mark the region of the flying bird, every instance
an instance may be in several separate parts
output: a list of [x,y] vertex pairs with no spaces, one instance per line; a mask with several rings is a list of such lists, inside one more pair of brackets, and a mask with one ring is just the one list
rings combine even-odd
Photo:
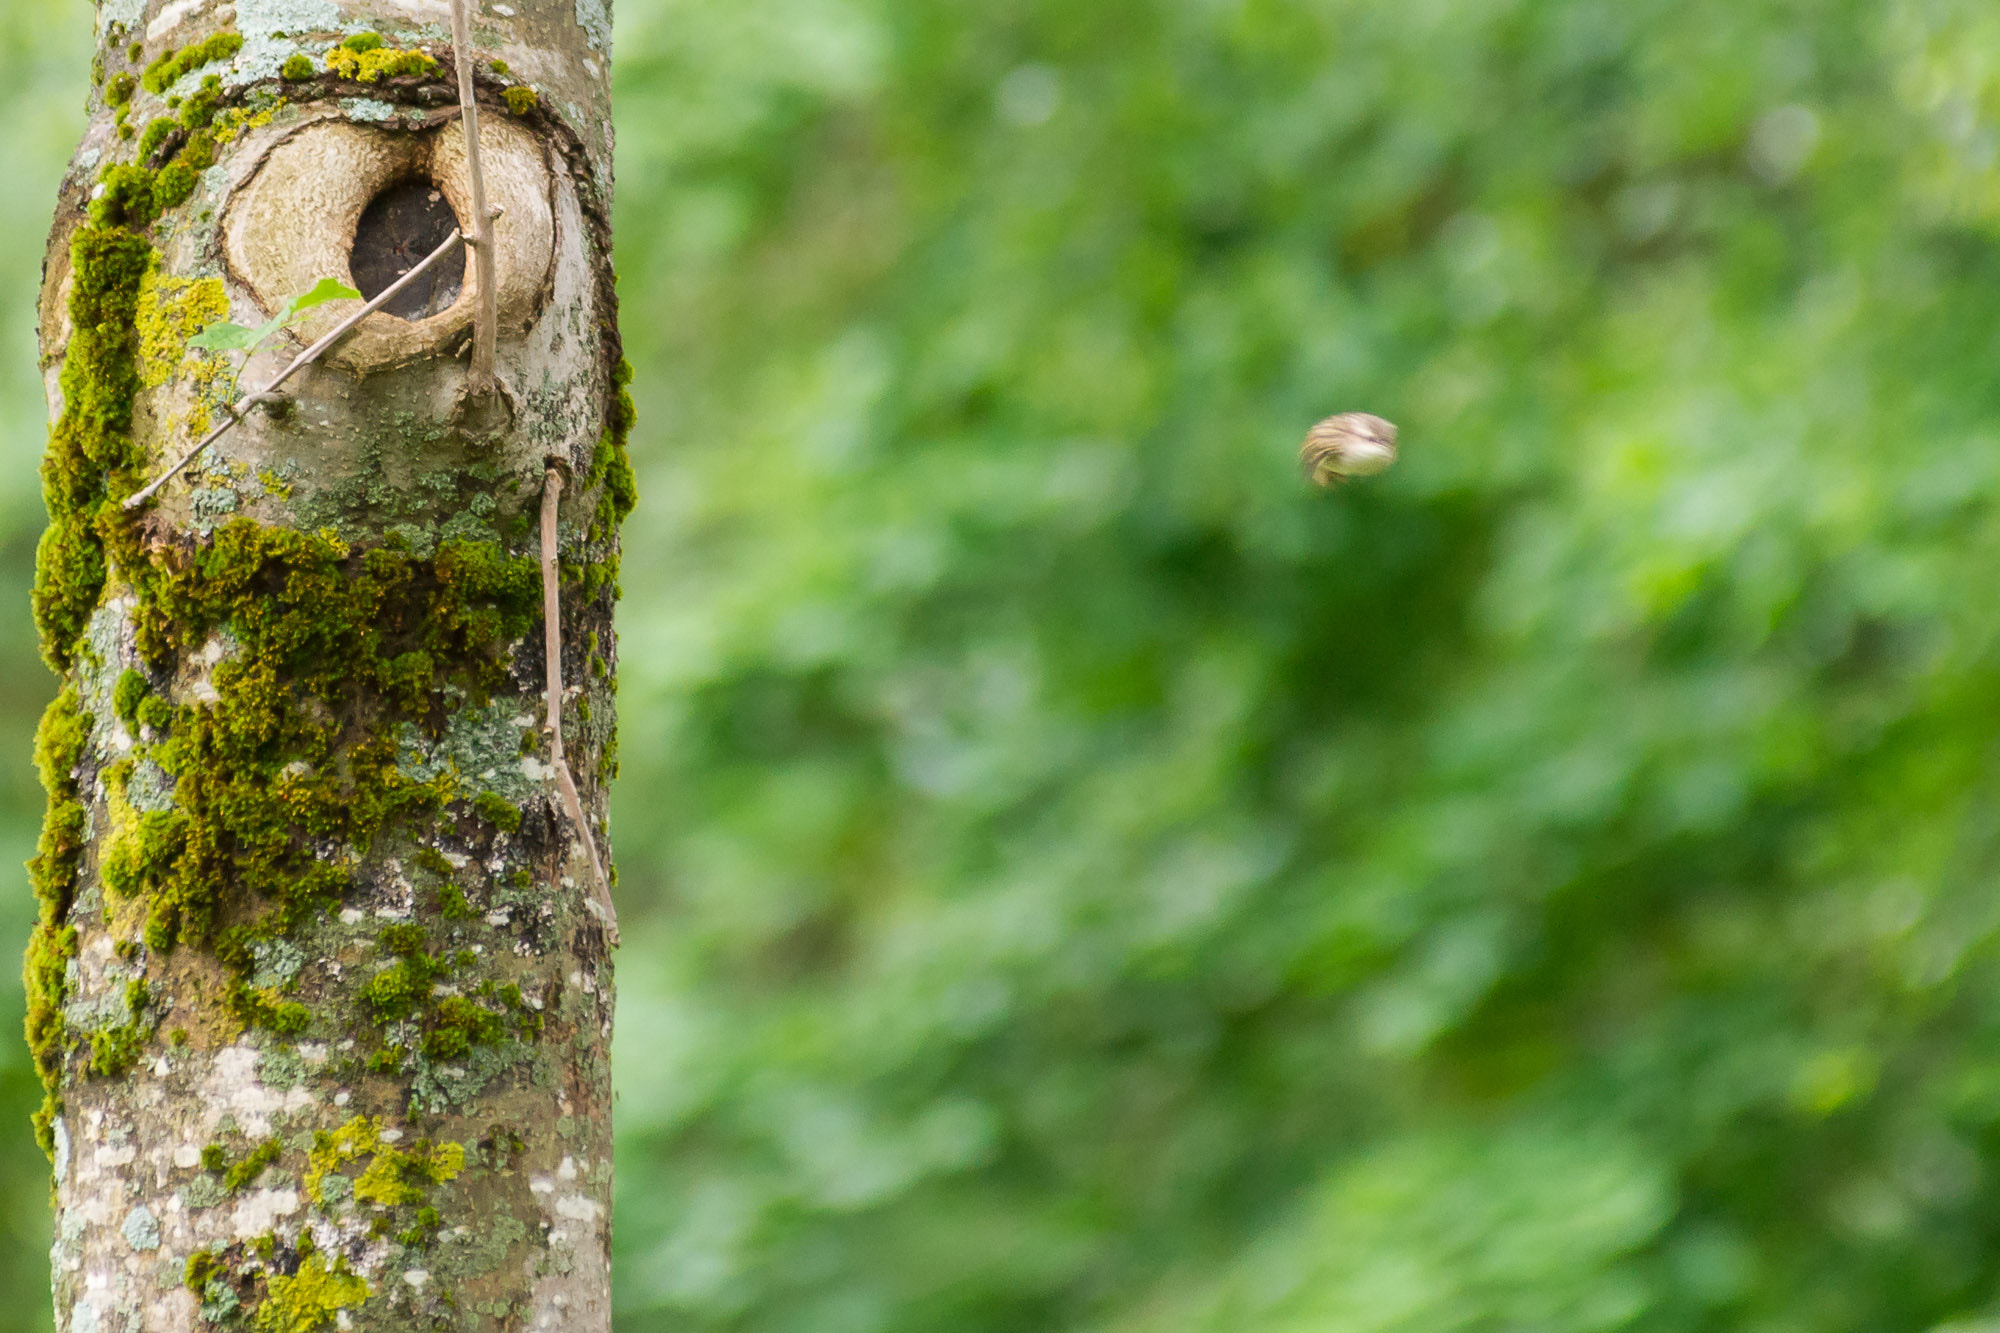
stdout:
[[1383,418],[1365,413],[1343,413],[1326,418],[1312,427],[1301,448],[1300,461],[1303,473],[1319,486],[1331,488],[1352,477],[1376,475],[1386,470],[1397,460],[1397,426]]

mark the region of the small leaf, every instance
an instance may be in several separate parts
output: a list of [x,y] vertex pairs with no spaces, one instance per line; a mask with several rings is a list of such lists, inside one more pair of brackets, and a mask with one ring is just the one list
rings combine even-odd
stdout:
[[333,300],[344,299],[361,299],[359,291],[332,278],[322,278],[312,289],[287,303],[287,320],[306,310]]
[[274,317],[254,329],[223,321],[211,324],[189,339],[188,347],[211,351],[253,350],[296,319],[305,311],[333,300],[360,299],[362,293],[332,278],[322,278],[312,289],[287,301]]
[[246,350],[255,346],[265,334],[262,330],[252,330],[224,320],[209,325],[188,339],[189,348],[213,351]]

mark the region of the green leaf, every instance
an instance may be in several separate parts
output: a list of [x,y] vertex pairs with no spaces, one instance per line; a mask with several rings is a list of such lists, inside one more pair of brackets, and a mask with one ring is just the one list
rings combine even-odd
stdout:
[[253,350],[308,310],[333,300],[361,298],[360,292],[333,278],[322,278],[312,289],[289,299],[273,318],[253,329],[225,321],[210,324],[188,340],[189,347],[210,351]]
[[189,348],[213,351],[247,350],[255,346],[263,335],[261,330],[254,330],[226,321],[220,321],[209,325],[188,339]]
[[344,299],[361,299],[361,292],[332,278],[322,278],[311,290],[290,300],[281,314],[281,318],[288,322],[304,311],[333,300]]

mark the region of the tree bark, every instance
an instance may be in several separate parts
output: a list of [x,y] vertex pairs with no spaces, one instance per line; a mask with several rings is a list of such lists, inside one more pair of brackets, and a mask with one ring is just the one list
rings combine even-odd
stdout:
[[50,813],[32,870],[43,913],[28,956],[29,1036],[49,1094],[37,1128],[54,1164],[56,1319],[65,1332],[609,1329],[611,967],[585,843],[559,805],[544,698],[539,509],[547,468],[566,477],[558,518],[568,753],[600,848],[603,783],[613,772],[617,528],[632,500],[609,243],[608,0],[508,0],[475,19],[472,56],[494,233],[498,395],[465,394],[479,272],[460,252],[414,308],[369,319],[141,506],[122,504],[354,303],[322,305],[247,356],[190,349],[189,336],[219,319],[255,327],[316,283],[420,259],[440,218],[473,233],[445,0],[100,0],[92,119],[63,187],[45,271],[41,338],[54,425],[43,473],[51,524],[39,551],[34,603],[45,655],[64,682],[37,739]]

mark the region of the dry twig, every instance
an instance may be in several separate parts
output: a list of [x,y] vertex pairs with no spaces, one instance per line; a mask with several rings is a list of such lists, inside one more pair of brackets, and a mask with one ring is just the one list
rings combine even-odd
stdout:
[[558,508],[563,485],[562,473],[555,467],[547,469],[541,511],[541,557],[544,593],[546,656],[546,699],[547,725],[551,740],[551,762],[567,813],[587,853],[597,897],[603,913],[610,942],[615,945],[619,938],[616,912],[606,874],[564,751],[561,707],[564,691],[561,656],[562,648],[558,552]]
[[451,0],[453,50],[459,88],[474,225],[472,238],[477,286],[474,316],[474,338],[466,388],[471,395],[490,393],[496,382],[495,362],[497,337],[497,258],[494,252],[492,218],[488,208],[479,145],[478,113],[475,91],[470,23],[471,0]]
[[224,408],[225,420],[145,487],[123,501],[123,507],[130,511],[146,502],[169,480],[177,475],[239,421],[256,403],[273,400],[277,390],[297,372],[315,361],[366,317],[375,312],[435,264],[456,250],[466,240],[456,228],[439,246],[409,271],[293,359],[282,372],[265,385]]

